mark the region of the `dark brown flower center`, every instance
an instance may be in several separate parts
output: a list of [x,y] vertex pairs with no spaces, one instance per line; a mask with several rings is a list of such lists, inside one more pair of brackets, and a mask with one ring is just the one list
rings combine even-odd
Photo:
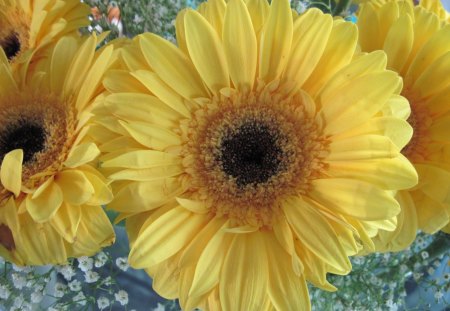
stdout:
[[21,49],[21,45],[18,34],[15,32],[11,32],[7,37],[0,41],[0,45],[3,49],[9,61],[10,61],[19,53]]
[[36,154],[45,149],[46,135],[45,130],[41,125],[24,120],[20,120],[14,124],[8,126],[4,132],[0,133],[0,160],[9,152],[16,149],[23,149],[24,155],[23,163],[27,163],[33,160]]
[[233,131],[230,129],[223,139],[219,149],[220,151],[218,158],[224,172],[232,177],[236,178],[236,182],[239,187],[243,187],[250,184],[258,184],[266,182],[280,170],[281,158],[283,154],[278,133],[265,124],[249,120]]

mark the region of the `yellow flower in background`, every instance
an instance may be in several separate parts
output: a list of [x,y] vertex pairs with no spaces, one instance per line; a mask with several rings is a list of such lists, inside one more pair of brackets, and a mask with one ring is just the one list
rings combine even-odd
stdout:
[[111,201],[112,194],[106,180],[91,163],[100,153],[96,145],[88,140],[86,134],[95,97],[103,90],[101,80],[105,71],[112,61],[113,47],[109,46],[96,53],[97,39],[92,36],[82,41],[68,36],[60,39],[51,52],[51,57],[40,61],[35,72],[30,72],[19,80],[14,79],[6,54],[0,49],[0,234],[0,256],[18,264],[35,265],[64,262],[69,257],[94,254],[103,246],[110,245],[114,240],[113,228],[101,206]]
[[25,70],[32,58],[37,59],[43,56],[45,53],[42,49],[49,44],[55,42],[64,35],[74,34],[78,33],[79,28],[85,26],[89,25],[88,17],[90,10],[88,6],[78,0],[41,0],[37,1],[29,0],[0,0],[0,46],[4,51],[8,61],[12,64],[24,63]]
[[[439,19],[444,22],[450,22],[450,14],[447,12],[442,3],[441,0],[421,0],[416,2],[420,6],[438,15]],[[353,2],[360,4],[361,7],[368,3],[373,7],[379,10],[386,4],[390,2],[396,2],[399,0],[354,0]],[[408,5],[414,6],[414,0],[401,0],[408,3]],[[388,9],[390,7],[384,7],[384,9]],[[383,14],[385,13],[380,13]]]
[[[136,268],[145,268],[153,279],[153,286],[160,295],[169,299],[179,298],[183,309],[190,310],[196,307],[215,310],[309,310],[309,300],[305,279],[324,289],[336,289],[326,281],[326,273],[347,274],[351,268],[348,257],[361,249],[360,241],[376,234],[379,228],[395,228],[395,217],[400,210],[391,190],[410,188],[418,182],[416,172],[400,151],[412,137],[412,129],[404,119],[396,116],[398,109],[409,115],[408,101],[398,95],[402,85],[397,73],[385,70],[386,58],[383,52],[355,56],[357,37],[356,26],[313,9],[298,17],[294,23],[288,0],[274,0],[270,6],[266,0],[228,1],[214,0],[202,5],[199,12],[189,10],[180,12],[176,22],[178,47],[154,34],[142,34],[121,52],[126,69],[109,71],[105,79],[104,105],[95,111],[97,125],[92,127],[90,134],[102,151],[101,166],[113,183],[116,195],[108,207],[122,213],[120,219],[127,218],[126,224],[131,243],[130,264]],[[361,221],[369,223],[366,230]]]
[[408,120],[414,128],[414,135],[411,142],[401,151],[415,166],[419,174],[419,184],[412,189],[398,192],[397,196],[403,212],[398,216],[398,228],[392,232],[382,232],[377,238],[377,250],[400,250],[406,248],[414,239],[418,228],[428,233],[434,233],[449,223],[450,211],[450,130],[449,126],[450,122],[450,25],[442,24],[437,15],[419,6],[414,7],[407,1],[392,1],[378,8],[369,2],[361,9],[358,20],[361,50],[367,52],[382,49],[388,54],[388,68],[400,73],[404,80],[402,95],[409,100],[412,112]]

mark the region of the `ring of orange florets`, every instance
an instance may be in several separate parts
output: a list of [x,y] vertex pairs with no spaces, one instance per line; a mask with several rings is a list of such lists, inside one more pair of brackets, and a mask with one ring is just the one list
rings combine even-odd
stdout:
[[429,130],[433,122],[433,120],[429,112],[426,107],[426,104],[418,100],[414,99],[415,98],[406,92],[405,97],[410,101],[411,107],[411,113],[407,121],[413,128],[413,136],[410,141],[402,150],[402,154],[414,163],[420,162],[426,160],[427,156],[429,153],[427,148],[431,141]]
[[[77,121],[75,111],[69,106],[67,101],[62,100],[58,97],[53,95],[33,94],[25,92],[24,93],[0,98],[0,135],[19,122],[25,122],[36,125],[42,128],[45,133],[42,150],[34,153],[31,159],[23,163],[22,168],[22,185],[27,189],[35,189],[49,178],[62,169],[63,162],[65,161],[74,142]],[[6,199],[10,194],[0,184],[0,201]],[[4,155],[0,155],[0,160]]]
[[[325,165],[322,160],[328,152],[327,141],[323,136],[321,127],[316,121],[315,116],[308,115],[300,99],[295,97],[273,100],[274,99],[260,94],[251,93],[249,94],[238,94],[228,97],[215,97],[212,102],[197,110],[191,119],[182,121],[181,129],[183,141],[182,155],[185,159],[185,170],[189,177],[190,191],[202,200],[208,201],[214,214],[229,218],[235,225],[270,226],[279,213],[283,199],[290,195],[301,195],[307,193],[310,188],[310,181],[321,175]],[[281,151],[278,171],[265,182],[239,185],[236,178],[226,173],[220,160],[220,146],[225,137],[249,121],[262,123],[276,139]]]

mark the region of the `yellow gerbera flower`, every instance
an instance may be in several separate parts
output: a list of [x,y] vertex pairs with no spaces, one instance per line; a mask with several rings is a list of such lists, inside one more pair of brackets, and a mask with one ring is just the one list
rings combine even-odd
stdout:
[[405,78],[402,93],[410,102],[412,111],[409,121],[414,129],[414,138],[401,152],[413,162],[419,174],[419,185],[411,190],[400,191],[397,196],[402,208],[402,212],[398,218],[399,226],[394,232],[384,232],[378,236],[377,244],[379,250],[399,250],[405,248],[414,240],[418,228],[432,234],[449,223],[450,209],[450,139],[449,135],[450,107],[448,100],[450,93],[450,25],[442,25],[437,15],[419,6],[415,7],[408,2],[402,1],[392,1],[378,8],[371,3],[367,3],[360,12],[358,24],[360,31],[360,44],[363,51],[369,51],[384,49],[388,57],[388,68],[398,72]]
[[63,36],[77,33],[79,28],[85,26],[89,25],[88,15],[90,11],[88,6],[78,0],[41,0],[37,1],[29,0],[0,0],[0,46],[4,51],[7,58],[12,64],[23,63],[28,64],[32,57],[36,59],[43,56],[42,49],[50,43],[55,42]]
[[112,194],[106,180],[90,163],[100,154],[97,146],[86,138],[94,98],[102,91],[101,79],[112,59],[113,47],[104,48],[101,52],[95,53],[97,39],[93,36],[79,43],[75,38],[64,37],[55,45],[50,58],[41,60],[37,67],[39,71],[31,72],[20,80],[15,80],[5,54],[0,49],[0,205],[0,255],[18,264],[43,264],[64,262],[68,256],[92,255],[101,247],[112,243],[114,239],[113,229],[101,206],[112,200]]
[[[99,146],[104,153],[101,166],[114,182],[118,194],[109,207],[122,213],[121,218],[126,218],[131,243],[130,264],[137,268],[144,268],[153,278],[153,287],[165,298],[179,298],[182,308],[188,310],[197,307],[213,310],[308,310],[309,300],[305,279],[324,289],[336,289],[326,281],[326,273],[347,274],[351,268],[348,257],[360,249],[360,240],[382,228],[394,228],[393,217],[400,211],[391,191],[415,186],[417,176],[412,166],[399,152],[412,136],[412,129],[403,118],[381,115],[401,105],[408,115],[408,102],[398,94],[402,81],[395,72],[385,70],[386,56],[381,52],[355,56],[357,37],[356,26],[313,9],[298,17],[294,23],[288,0],[274,0],[270,6],[266,0],[230,1],[213,0],[203,5],[199,13],[191,10],[181,12],[176,21],[178,47],[154,34],[142,34],[121,52],[127,69],[111,71],[104,82],[109,94],[105,94],[104,106],[96,110],[97,126],[91,131],[96,140],[107,142]],[[372,224],[368,233],[360,223],[364,220]]]

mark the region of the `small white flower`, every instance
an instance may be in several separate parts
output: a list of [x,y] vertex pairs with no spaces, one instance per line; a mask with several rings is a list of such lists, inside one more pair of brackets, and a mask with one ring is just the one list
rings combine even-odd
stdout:
[[434,268],[439,268],[441,264],[441,262],[437,260],[436,259],[433,263],[433,265],[436,267]]
[[40,291],[36,291],[32,293],[30,299],[31,297],[31,302],[36,303],[34,304],[39,303],[42,301],[43,297],[43,293]]
[[100,277],[98,273],[94,271],[86,271],[84,275],[86,283],[93,283],[99,280]]
[[423,275],[423,273],[414,272],[413,274],[413,278],[417,281],[420,280]]
[[434,296],[437,301],[437,302],[441,302],[440,301],[444,295],[440,290],[437,290],[434,295]]
[[86,302],[86,297],[83,292],[80,291],[78,294],[73,297],[73,301],[82,306],[85,306],[87,301]]
[[424,260],[428,258],[429,258],[429,253],[427,251],[423,251],[422,250],[421,255]]
[[93,259],[86,256],[81,256],[83,257],[78,258],[78,267],[79,267],[81,271],[86,272],[93,269],[93,265],[94,260]]
[[127,292],[123,290],[119,290],[116,294],[115,292],[115,297],[116,301],[117,301],[123,306],[128,304],[128,294]]
[[397,311],[398,309],[398,305],[395,303],[394,303],[392,299],[390,299],[386,302],[386,306],[389,307],[389,311]]
[[18,266],[14,264],[12,264],[12,266],[13,270],[17,272],[30,273],[32,270],[32,268],[28,266]]
[[12,277],[13,284],[15,288],[20,290],[27,285],[27,281],[25,277],[23,275],[16,273],[12,273],[11,277]]
[[443,276],[444,283],[445,282],[449,282],[450,280],[450,273],[445,273]]
[[127,257],[118,257],[115,262],[118,268],[122,270],[123,271],[127,271],[129,267],[128,261]]
[[66,285],[59,282],[58,281],[55,285],[54,290],[54,296],[58,298],[59,298],[63,297],[67,288],[67,286]]
[[433,267],[429,267],[427,270],[427,271],[429,275],[433,275],[435,273],[435,269]]
[[156,308],[152,308],[154,309],[151,311],[165,311],[165,306],[159,303],[158,303]]
[[103,28],[99,25],[97,25],[96,24],[95,29],[98,33],[102,33],[103,32]]
[[4,300],[8,299],[11,293],[7,286],[2,284],[0,284],[0,299],[4,299]]
[[107,286],[108,286],[112,285],[113,281],[111,277],[110,276],[106,277],[103,281],[103,284]]
[[108,260],[108,256],[103,252],[101,252],[97,254],[94,262],[95,267],[99,268],[105,265]]
[[68,286],[71,291],[73,291],[77,292],[81,290],[81,282],[75,279],[75,280],[72,281],[68,283]]
[[65,280],[70,281],[74,277],[76,273],[73,267],[69,265],[64,265],[66,266],[61,266],[59,269],[59,271],[63,276]]
[[144,21],[144,18],[140,17],[137,13],[136,15],[135,13],[133,21],[134,24],[138,24]]
[[13,303],[13,307],[19,309],[22,305],[24,302],[24,298],[22,294],[21,294],[15,298]]
[[107,298],[102,296],[98,298],[97,303],[99,309],[102,310],[106,308],[110,305],[110,301]]

